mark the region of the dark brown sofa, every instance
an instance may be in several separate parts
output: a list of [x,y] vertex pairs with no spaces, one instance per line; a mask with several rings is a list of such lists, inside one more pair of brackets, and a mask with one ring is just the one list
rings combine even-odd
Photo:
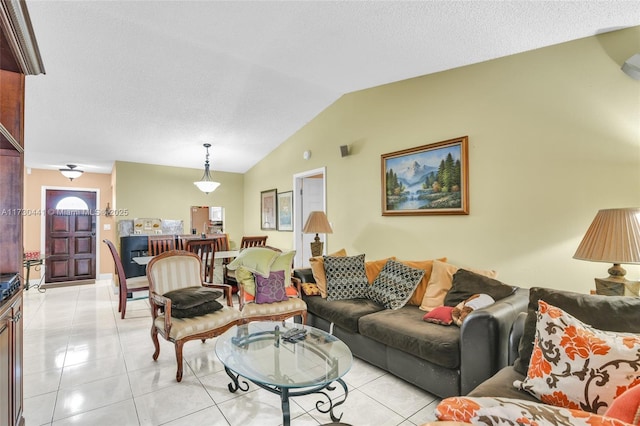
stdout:
[[[387,371],[439,397],[444,397],[466,394],[508,364],[508,338],[512,325],[518,314],[526,309],[529,290],[518,288],[514,293],[485,308],[472,312],[460,328],[456,326],[444,326],[423,321],[424,312],[417,307],[407,305],[397,310],[389,310],[368,299],[356,299],[328,301],[319,296],[303,296],[308,310],[307,324],[332,333],[347,344],[355,356]],[[295,276],[303,282],[314,282],[311,270],[295,270]]]

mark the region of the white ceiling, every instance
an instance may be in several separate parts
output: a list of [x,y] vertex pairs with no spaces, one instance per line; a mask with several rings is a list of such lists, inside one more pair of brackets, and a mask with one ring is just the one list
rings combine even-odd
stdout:
[[25,121],[26,167],[56,169],[73,162],[88,172],[109,173],[115,160],[203,169],[205,151],[201,144],[210,142],[212,169],[243,173],[345,93],[640,24],[640,1],[425,1],[421,2],[317,1],[269,1],[247,2],[195,1],[28,1],[28,6],[47,75],[27,77]]

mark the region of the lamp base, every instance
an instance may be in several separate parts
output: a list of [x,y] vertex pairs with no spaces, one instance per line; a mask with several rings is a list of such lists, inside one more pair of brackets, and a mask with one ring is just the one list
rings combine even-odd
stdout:
[[323,245],[324,243],[320,241],[320,239],[317,233],[316,234],[313,242],[310,243],[311,249],[311,253],[313,257],[321,256],[323,252]]
[[640,281],[630,281],[622,277],[611,276],[607,278],[595,278],[596,290],[596,294],[611,296],[633,296],[637,297],[640,296]]

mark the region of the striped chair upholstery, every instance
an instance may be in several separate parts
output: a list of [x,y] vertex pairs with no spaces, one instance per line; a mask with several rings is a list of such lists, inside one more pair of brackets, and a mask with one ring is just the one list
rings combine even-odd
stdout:
[[182,379],[183,371],[183,357],[182,352],[184,343],[191,340],[204,340],[218,336],[231,327],[241,322],[240,312],[230,307],[224,307],[220,310],[205,315],[189,318],[175,318],[164,314],[171,304],[171,300],[164,296],[167,292],[193,286],[202,286],[226,289],[229,305],[231,293],[229,286],[222,284],[203,284],[201,270],[201,260],[196,254],[185,251],[172,250],[154,257],[147,266],[147,275],[149,282],[149,297],[152,315],[152,327],[151,334],[155,349],[152,359],[157,360],[160,352],[158,333],[165,339],[174,343],[176,347],[176,353],[177,369],[176,378],[179,383]]

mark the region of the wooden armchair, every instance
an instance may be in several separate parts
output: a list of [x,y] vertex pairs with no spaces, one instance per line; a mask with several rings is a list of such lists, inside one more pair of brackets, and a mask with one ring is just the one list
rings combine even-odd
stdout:
[[[121,314],[121,319],[125,319],[126,309],[126,304],[128,300],[135,300],[147,298],[147,294],[146,292],[149,288],[149,283],[146,276],[132,277],[127,279],[121,259],[113,243],[107,239],[102,240],[108,247],[112,256],[114,261],[119,289],[119,299],[118,310]],[[144,292],[145,292],[143,296],[137,297],[133,297],[133,292]],[[127,297],[130,293],[132,294],[131,298]]]
[[158,334],[175,345],[177,368],[176,378],[179,383],[182,379],[183,373],[183,344],[191,340],[205,340],[219,335],[234,325],[240,323],[240,313],[229,306],[208,314],[187,318],[175,318],[171,316],[172,306],[172,300],[164,295],[171,291],[189,287],[195,287],[199,286],[220,288],[221,285],[206,284],[202,281],[200,257],[193,253],[175,250],[163,253],[153,258],[147,266],[147,275],[149,282],[149,297],[151,306],[152,320],[151,335],[155,349],[152,359],[157,360],[160,352]]
[[[307,306],[301,297],[301,285],[300,281],[291,277],[291,264],[295,253],[294,251],[282,254],[273,262],[271,267],[271,271],[284,271],[285,282],[288,276],[291,281],[292,285],[284,288],[288,297],[286,300],[268,303],[255,303],[256,299],[257,285],[253,274],[247,270],[243,270],[242,267],[235,271],[238,284],[238,289],[239,307],[243,323],[254,321],[283,321],[288,318],[300,316],[302,324],[306,324],[307,312]],[[264,249],[268,249],[280,253],[282,253],[281,249],[265,246]],[[252,289],[249,293],[245,286],[250,286]]]

